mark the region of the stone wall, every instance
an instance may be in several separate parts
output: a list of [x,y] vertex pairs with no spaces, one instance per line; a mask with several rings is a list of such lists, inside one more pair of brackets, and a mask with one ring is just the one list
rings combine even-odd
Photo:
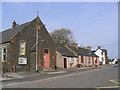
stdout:
[[64,68],[64,59],[59,52],[56,52],[56,66],[59,68]]

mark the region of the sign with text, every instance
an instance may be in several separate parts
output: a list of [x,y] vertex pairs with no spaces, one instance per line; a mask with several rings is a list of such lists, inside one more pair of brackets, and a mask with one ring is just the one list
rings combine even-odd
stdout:
[[18,60],[18,64],[27,64],[27,58],[20,57]]

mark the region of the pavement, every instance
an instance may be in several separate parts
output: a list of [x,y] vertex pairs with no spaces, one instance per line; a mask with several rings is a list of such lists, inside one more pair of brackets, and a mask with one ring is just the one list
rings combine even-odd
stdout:
[[[54,72],[41,72],[37,73],[33,72],[21,72],[13,73],[15,72],[10,72],[4,73],[2,76],[4,77],[0,77],[0,81],[4,81],[3,82],[5,81],[14,80],[28,78],[35,77],[39,77],[40,75],[41,79],[43,77],[44,79],[45,76],[49,77],[49,75],[53,76],[57,75],[61,75],[67,73],[65,74],[73,72],[71,73],[73,73],[80,70],[86,70],[97,68],[102,68],[100,67],[82,67],[84,68],[67,68],[59,69]],[[78,70],[76,69],[80,69]]]

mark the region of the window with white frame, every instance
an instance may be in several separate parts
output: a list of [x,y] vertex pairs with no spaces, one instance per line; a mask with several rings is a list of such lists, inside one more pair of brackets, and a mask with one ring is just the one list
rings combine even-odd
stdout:
[[20,56],[25,55],[26,47],[26,42],[23,40],[21,40],[20,43]]

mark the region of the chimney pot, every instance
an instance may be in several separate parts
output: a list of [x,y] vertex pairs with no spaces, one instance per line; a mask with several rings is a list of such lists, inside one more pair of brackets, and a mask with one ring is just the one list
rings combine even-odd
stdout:
[[78,43],[75,42],[75,40],[72,44],[73,47],[78,48]]
[[87,46],[87,48],[90,52],[91,50],[91,46]]
[[98,45],[98,49],[101,49],[100,45],[99,47]]
[[14,19],[12,28],[16,26],[16,23]]

